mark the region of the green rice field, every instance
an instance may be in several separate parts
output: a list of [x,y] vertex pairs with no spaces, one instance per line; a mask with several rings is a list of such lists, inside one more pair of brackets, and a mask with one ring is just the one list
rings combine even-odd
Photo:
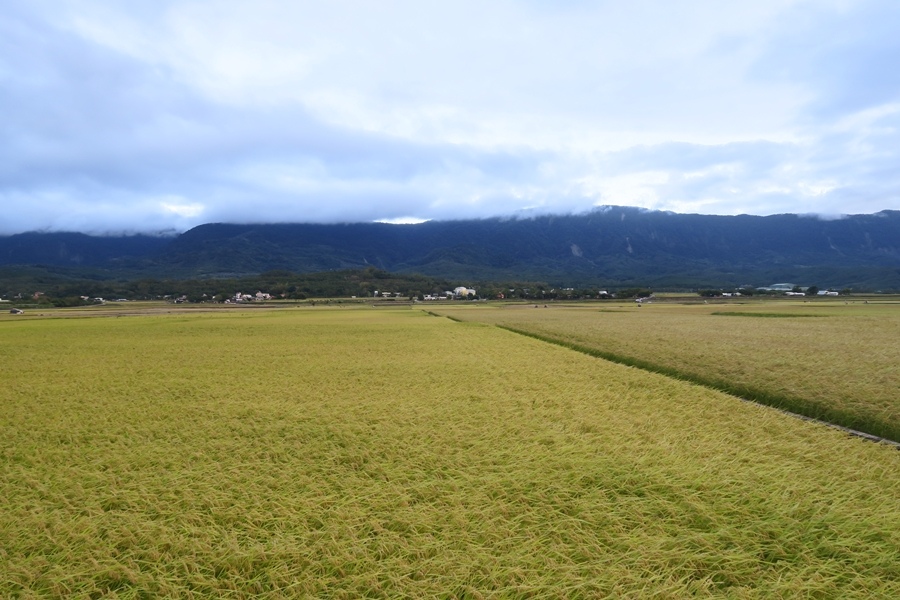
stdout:
[[[900,452],[699,385],[609,361],[494,326],[519,309],[474,308],[453,313],[462,323],[413,308],[316,307],[245,310],[100,312],[74,310],[0,317],[0,598],[900,598]],[[720,332],[744,325],[783,328],[789,320],[706,316]],[[548,322],[517,320],[515,326],[548,334],[559,329],[546,309]],[[590,313],[595,319],[653,317],[656,306],[629,313]],[[665,345],[666,331],[649,329],[652,342]],[[803,326],[841,321],[802,318]],[[855,344],[835,333],[831,343]]]

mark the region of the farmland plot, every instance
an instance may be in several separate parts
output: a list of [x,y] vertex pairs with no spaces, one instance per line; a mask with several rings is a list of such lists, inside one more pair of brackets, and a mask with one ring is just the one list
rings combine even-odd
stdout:
[[501,325],[586,349],[628,363],[651,367],[806,415],[900,441],[900,304],[788,303],[763,302],[745,306],[679,305],[653,304],[642,306],[615,304],[598,309],[597,305],[557,306],[506,305],[499,308],[456,309],[442,307],[439,312],[461,319]]
[[892,598],[900,594],[900,452],[683,382],[610,363],[493,327],[453,322],[412,310],[333,310],[316,308],[261,312],[1,322],[0,485],[0,596],[9,597],[414,597],[577,598],[614,597],[795,597]]

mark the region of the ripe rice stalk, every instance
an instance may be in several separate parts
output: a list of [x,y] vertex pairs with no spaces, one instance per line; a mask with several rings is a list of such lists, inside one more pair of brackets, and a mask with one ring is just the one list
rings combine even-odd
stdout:
[[110,318],[3,322],[0,421],[0,540],[0,596],[11,597],[528,597],[898,597],[900,591],[900,453],[682,381],[619,365],[493,327],[447,321],[409,310],[315,310],[178,314]]

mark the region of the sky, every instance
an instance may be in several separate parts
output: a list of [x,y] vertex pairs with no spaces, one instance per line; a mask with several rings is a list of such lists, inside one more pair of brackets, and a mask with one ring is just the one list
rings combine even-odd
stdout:
[[900,6],[896,0],[555,0],[443,0],[254,0],[0,0],[0,236],[27,231],[80,231],[97,234],[180,232],[202,223],[416,221],[581,213],[609,204],[699,214],[815,214],[827,218],[900,209]]

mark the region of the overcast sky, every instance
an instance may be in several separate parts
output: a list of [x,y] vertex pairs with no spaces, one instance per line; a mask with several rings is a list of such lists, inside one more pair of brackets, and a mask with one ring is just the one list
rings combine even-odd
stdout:
[[768,215],[777,213],[856,214],[900,208],[900,6],[896,0],[713,0],[329,1],[0,0],[0,235],[32,230],[75,230],[95,233],[182,230],[207,222],[327,222],[444,219],[582,212],[601,205],[628,205],[683,213]]

